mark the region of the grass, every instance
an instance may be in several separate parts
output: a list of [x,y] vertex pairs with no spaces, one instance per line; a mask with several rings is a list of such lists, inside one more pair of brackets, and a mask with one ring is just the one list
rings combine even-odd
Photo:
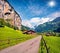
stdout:
[[0,50],[13,45],[23,42],[27,40],[35,37],[34,35],[26,35],[25,33],[25,35],[21,33],[23,32],[19,31],[18,31],[11,28],[9,28],[5,26],[5,27],[0,28]]
[[44,36],[44,38],[48,47],[49,47],[49,53],[60,53],[60,37],[52,36],[50,36],[46,37],[48,36]]
[[[43,36],[44,40],[45,40],[46,44],[49,49],[49,51],[48,49],[49,53],[60,53],[60,37],[52,36]],[[47,53],[46,46],[45,48],[44,42],[41,38],[41,45],[40,43],[39,53]]]
[[45,48],[43,39],[41,39],[41,41],[39,49],[39,53],[47,53],[46,50],[46,48]]

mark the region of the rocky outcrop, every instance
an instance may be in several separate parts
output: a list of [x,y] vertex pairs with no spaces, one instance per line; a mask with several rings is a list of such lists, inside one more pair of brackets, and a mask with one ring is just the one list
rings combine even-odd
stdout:
[[3,18],[6,22],[8,20],[10,24],[19,28],[20,30],[21,28],[21,23],[22,21],[19,15],[15,10],[10,4],[7,0],[0,0],[0,18]]

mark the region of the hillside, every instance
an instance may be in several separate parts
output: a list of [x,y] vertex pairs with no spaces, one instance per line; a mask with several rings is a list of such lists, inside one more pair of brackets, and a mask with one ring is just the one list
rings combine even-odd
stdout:
[[26,26],[22,25],[21,28],[22,31],[26,30],[30,30],[30,28]]
[[47,22],[43,24],[38,25],[35,29],[37,32],[45,32],[57,30],[59,27],[60,29],[60,17],[58,17],[52,21],[48,22]]
[[21,42],[25,41],[34,37],[36,36],[33,36],[24,34],[23,35],[21,31],[18,31],[11,28],[4,26],[6,27],[2,27],[2,29],[0,26],[0,50],[7,47],[14,45]]

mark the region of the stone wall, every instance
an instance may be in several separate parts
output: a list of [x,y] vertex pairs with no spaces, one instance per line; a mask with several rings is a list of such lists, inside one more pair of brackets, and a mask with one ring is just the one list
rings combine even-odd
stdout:
[[7,0],[0,0],[0,18],[4,18],[4,20],[9,20],[9,23],[14,26],[19,27],[17,28],[21,29],[21,21],[22,21],[19,15],[10,4]]

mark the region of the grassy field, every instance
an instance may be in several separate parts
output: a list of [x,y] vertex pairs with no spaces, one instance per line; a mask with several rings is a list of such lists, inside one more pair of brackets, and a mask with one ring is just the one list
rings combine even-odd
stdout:
[[26,35],[25,33],[25,35],[21,33],[23,32],[19,31],[9,28],[5,26],[5,27],[0,28],[0,50],[7,47],[20,43],[27,40],[35,37],[33,34],[33,36],[29,35]]
[[[49,49],[49,51],[48,49],[49,53],[60,53],[60,37],[52,36],[43,36],[44,40],[45,40],[46,44]],[[45,41],[41,40],[40,48],[39,49],[39,53],[47,53],[46,46],[45,48],[44,42]]]
[[49,52],[52,53],[60,53],[60,37],[50,36],[48,37],[44,36],[44,38],[48,47],[49,47]]
[[43,39],[41,39],[39,50],[39,53],[48,53],[46,51],[46,47],[45,47]]

